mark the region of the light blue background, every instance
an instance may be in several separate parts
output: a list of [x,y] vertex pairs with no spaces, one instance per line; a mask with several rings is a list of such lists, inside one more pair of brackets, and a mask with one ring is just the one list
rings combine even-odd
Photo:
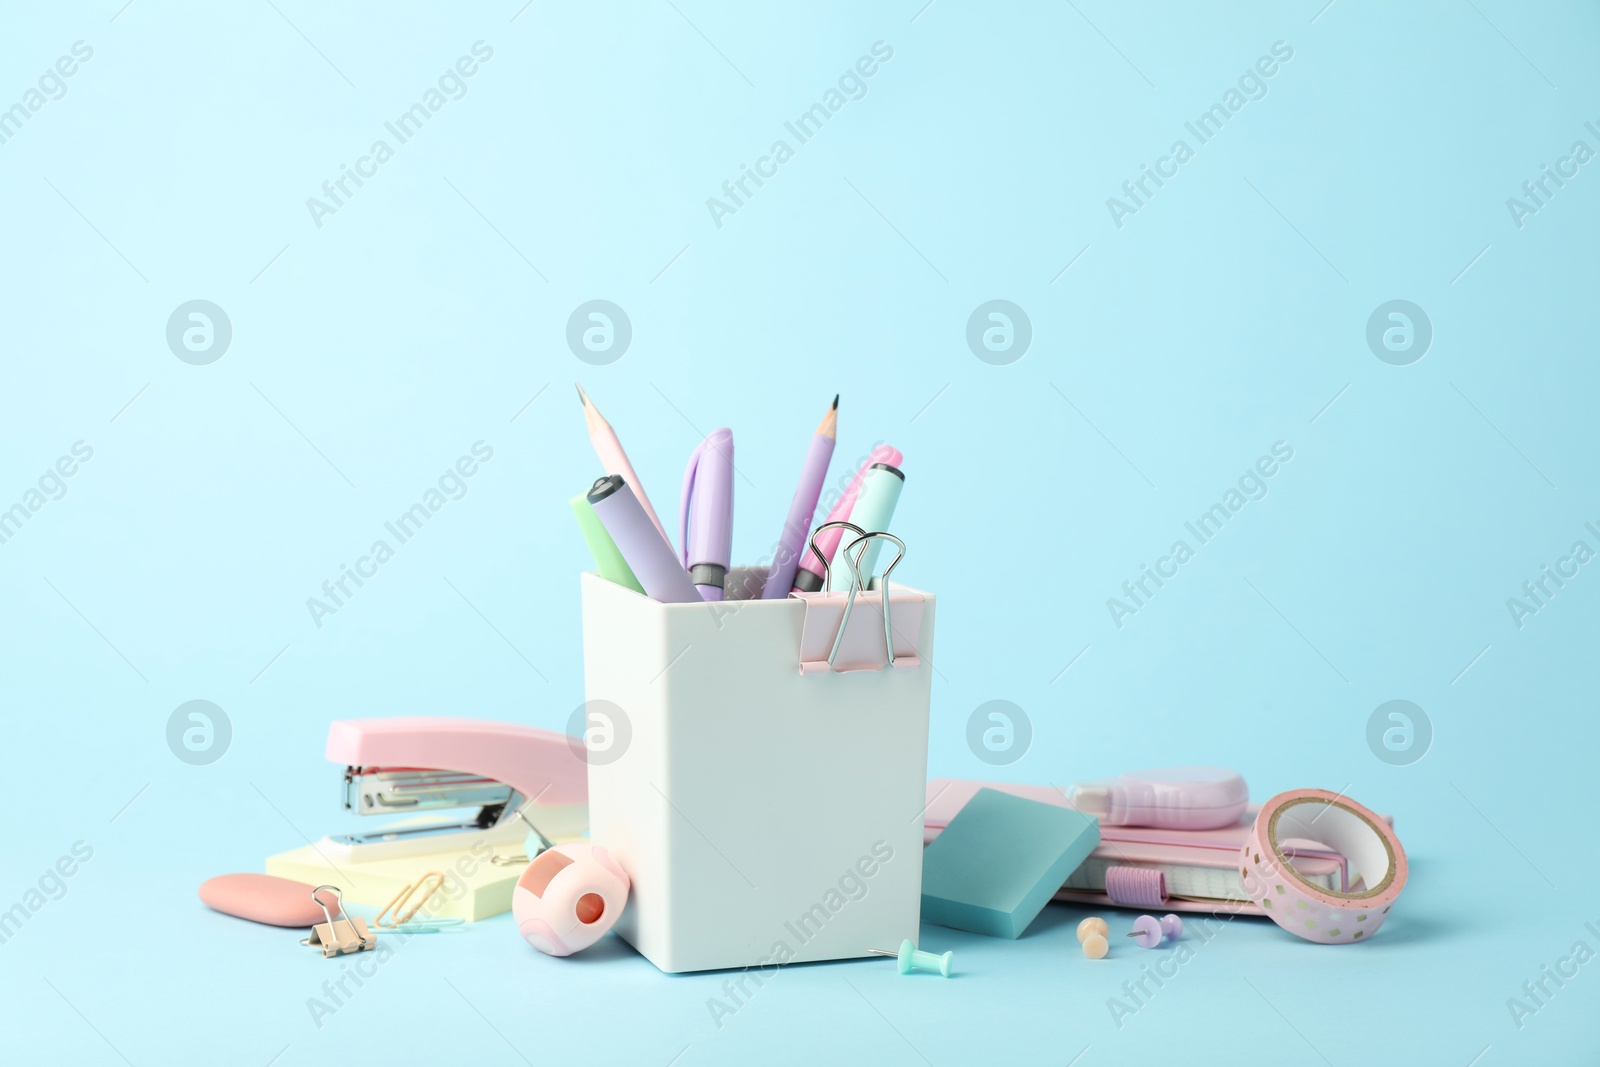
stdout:
[[[1595,564],[1518,628],[1505,603],[1600,521],[1593,457],[1596,162],[1518,228],[1505,202],[1598,123],[1600,16],[1585,3],[1134,5],[791,5],[496,3],[458,6],[110,3],[13,6],[0,39],[0,106],[9,106],[80,39],[94,55],[0,150],[4,388],[0,390],[0,507],[16,502],[79,439],[95,454],[0,551],[0,670],[9,766],[1,908],[80,839],[95,855],[0,951],[7,1060],[74,1063],[621,1062],[1202,1063],[1594,1063],[1600,1043],[1600,963],[1589,963],[1519,1028],[1506,1003],[1600,924],[1595,841]],[[1091,965],[1071,934],[1081,910],[1055,906],[1016,944],[925,928],[924,947],[956,950],[959,981],[901,979],[887,962],[789,968],[718,1030],[705,1008],[723,976],[665,977],[617,941],[566,962],[528,951],[505,918],[407,946],[319,1030],[305,1006],[335,969],[280,932],[208,913],[195,886],[338,826],[335,768],[321,759],[328,721],[363,714],[459,713],[561,728],[582,697],[576,573],[588,563],[565,502],[598,473],[570,383],[577,378],[618,429],[669,525],[682,463],[703,432],[727,423],[738,435],[736,556],[758,559],[780,526],[806,438],[833,392],[841,391],[841,463],[881,438],[905,450],[904,577],[941,595],[929,774],[1058,782],[1174,762],[1237,766],[1260,800],[1288,787],[1325,786],[1397,817],[1413,880],[1378,940],[1355,950],[1312,946],[1259,919],[1229,925],[1120,1029],[1106,1003],[1154,957],[1126,947]],[[479,439],[494,459],[336,615],[314,626],[306,602]],[[1134,617],[1114,626],[1105,603],[1280,439],[1295,458]],[[481,39],[494,58],[320,230],[305,202]],[[1121,229],[1105,205],[1278,40],[1295,52],[1253,100]],[[719,229],[704,205],[880,39],[895,53],[838,115]],[[997,772],[967,751],[966,718],[988,699],[1014,700],[1035,724],[1031,751]],[[627,309],[635,340],[618,363],[591,368],[563,340],[571,309],[599,297]],[[217,764],[180,764],[163,739],[172,709],[196,697],[226,708],[235,737]],[[963,340],[970,311],[996,297],[1027,309],[1033,346],[1009,367],[981,363]],[[1374,307],[1400,297],[1425,308],[1436,335],[1420,363],[1381,363],[1363,337]],[[235,337],[220,362],[188,366],[165,346],[167,316],[196,297],[225,308]],[[1396,697],[1425,708],[1436,736],[1420,762],[1391,767],[1367,748],[1368,715]]]

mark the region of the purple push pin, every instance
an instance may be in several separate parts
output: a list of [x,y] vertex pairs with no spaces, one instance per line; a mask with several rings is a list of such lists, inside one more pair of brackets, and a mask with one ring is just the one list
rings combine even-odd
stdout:
[[1182,920],[1175,914],[1168,913],[1159,920],[1149,915],[1141,915],[1133,922],[1133,931],[1126,936],[1135,938],[1137,944],[1144,948],[1154,948],[1164,940],[1176,940],[1182,935],[1183,927]]

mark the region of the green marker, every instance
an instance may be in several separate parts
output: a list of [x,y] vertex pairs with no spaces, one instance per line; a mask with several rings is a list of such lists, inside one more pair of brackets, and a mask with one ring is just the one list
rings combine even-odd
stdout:
[[603,524],[595,513],[585,494],[578,494],[569,502],[595,562],[598,574],[609,581],[644,595],[644,589],[638,581]]

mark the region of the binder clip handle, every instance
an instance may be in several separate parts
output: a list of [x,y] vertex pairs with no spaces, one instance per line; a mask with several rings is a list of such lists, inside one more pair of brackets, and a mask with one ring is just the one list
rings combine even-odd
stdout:
[[[897,553],[886,567],[881,577],[882,613],[883,617],[887,665],[893,669],[896,659],[891,625],[889,576],[905,554],[907,548],[901,539],[884,531],[864,532],[858,530],[859,536],[841,548],[839,554],[844,557],[851,570],[851,579],[848,598],[841,617],[840,625],[828,657],[829,666],[834,667],[858,593],[866,590],[870,576],[863,576],[860,565],[870,542],[879,539],[893,542]],[[849,551],[860,546],[854,559],[850,558]]]
[[852,531],[858,536],[865,536],[866,532],[860,527],[845,520],[834,520],[819,525],[813,533],[808,543],[810,551],[815,555],[823,571],[823,579],[822,592],[826,595],[831,588],[831,561],[824,555],[816,543],[818,536],[831,529],[839,529]]
[[[905,543],[898,537],[885,531],[879,531],[862,534],[847,544],[840,550],[850,564],[853,572],[853,579],[863,590],[867,589],[873,576],[863,574],[860,569],[860,565],[865,555],[868,542],[879,539],[893,542],[896,547],[896,553],[884,570],[880,577],[884,587],[886,587],[891,573],[902,559],[906,551]],[[850,549],[861,546],[853,560],[849,559],[848,554]]]

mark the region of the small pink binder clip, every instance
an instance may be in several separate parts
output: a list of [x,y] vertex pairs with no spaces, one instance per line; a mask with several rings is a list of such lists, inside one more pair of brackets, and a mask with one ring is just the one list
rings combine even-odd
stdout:
[[[314,888],[310,897],[322,910],[327,922],[315,924],[309,937],[302,940],[301,944],[321,949],[324,959],[373,949],[376,943],[376,935],[369,932],[366,921],[358,917],[351,917],[343,910],[341,890],[336,886],[325,885]],[[317,895],[325,890],[332,890],[335,902],[332,909]]]

